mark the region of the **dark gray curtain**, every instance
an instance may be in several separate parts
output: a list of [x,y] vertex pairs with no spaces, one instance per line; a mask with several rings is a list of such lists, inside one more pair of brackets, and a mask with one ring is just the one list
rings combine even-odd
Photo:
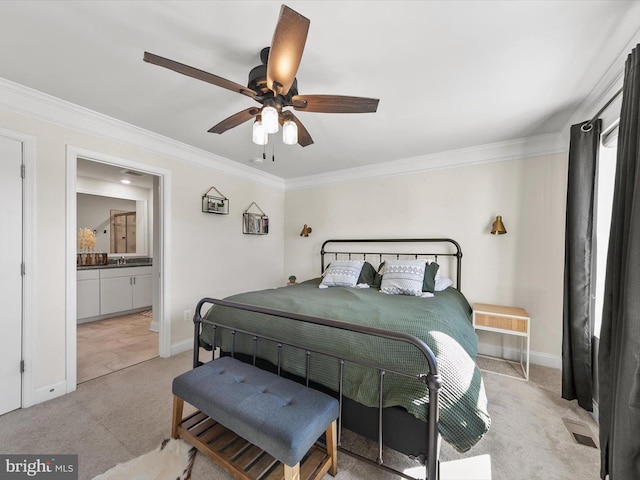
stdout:
[[605,294],[598,360],[599,366],[599,416],[602,463],[601,474],[602,479],[608,474],[611,480],[640,479],[640,149],[640,59],[639,44],[632,52],[626,61],[617,153],[617,164],[605,286]]
[[590,124],[586,122],[572,126],[570,140],[566,216],[563,321],[562,380],[562,397],[568,400],[577,399],[580,406],[589,411],[593,410],[592,349],[592,325],[590,317],[592,239],[595,177],[601,127],[601,120]]

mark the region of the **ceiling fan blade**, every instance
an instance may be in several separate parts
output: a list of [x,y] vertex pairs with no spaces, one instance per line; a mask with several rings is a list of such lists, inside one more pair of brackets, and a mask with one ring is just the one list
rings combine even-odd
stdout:
[[332,95],[294,95],[291,102],[295,110],[301,111],[325,113],[371,113],[376,112],[379,103],[379,99],[359,97]]
[[295,78],[301,59],[305,44],[310,23],[310,20],[286,6],[282,5],[279,18],[272,41],[267,62],[267,87],[276,94],[285,95],[289,92]]
[[260,113],[260,109],[255,107],[251,107],[235,114],[225,119],[210,129],[209,128],[208,132],[221,134],[232,128],[233,128],[253,118]]
[[145,51],[143,61],[160,66],[185,75],[232,91],[242,94],[255,99],[257,93],[251,89],[213,74],[198,69]]
[[294,121],[298,128],[298,143],[301,147],[305,147],[314,143],[314,142],[309,133],[302,123],[293,113],[289,111],[289,115],[293,121]]

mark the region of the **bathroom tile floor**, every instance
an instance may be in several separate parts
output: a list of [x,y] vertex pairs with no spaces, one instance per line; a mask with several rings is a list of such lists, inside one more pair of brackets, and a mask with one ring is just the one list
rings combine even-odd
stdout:
[[150,330],[151,318],[147,312],[142,312],[78,325],[77,332],[77,384],[81,383],[145,361],[158,356],[158,333]]

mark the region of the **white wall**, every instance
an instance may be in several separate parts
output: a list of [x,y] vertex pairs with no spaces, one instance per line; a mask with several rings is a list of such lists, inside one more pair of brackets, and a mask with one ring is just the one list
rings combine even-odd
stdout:
[[[221,297],[245,290],[274,287],[287,282],[283,270],[283,249],[284,193],[282,189],[248,180],[216,169],[214,161],[211,168],[186,162],[175,156],[164,155],[146,148],[135,148],[125,143],[112,141],[0,108],[0,128],[36,137],[35,208],[35,237],[32,255],[35,261],[34,300],[31,309],[34,335],[30,340],[34,357],[26,359],[31,372],[37,400],[46,400],[49,386],[65,382],[65,327],[66,175],[66,150],[68,145],[138,162],[155,165],[169,171],[171,176],[171,244],[169,254],[171,277],[166,279],[171,290],[171,302],[166,313],[170,317],[172,345],[192,338],[192,324],[183,321],[183,310],[194,308],[198,300],[205,296]],[[266,236],[243,235],[241,228],[242,210],[255,200],[270,217],[270,233]],[[213,184],[230,198],[231,214],[226,217],[201,213],[201,196]]]
[[[532,317],[531,348],[534,362],[559,366],[561,354],[563,273],[567,159],[565,154],[519,160],[515,160],[396,176],[373,180],[287,191],[285,203],[285,274],[295,274],[300,280],[319,276],[319,253],[322,242],[330,238],[443,237],[453,238],[461,244],[463,253],[462,272],[463,292],[470,302],[494,303],[524,307]],[[495,350],[490,346],[503,342],[508,350],[518,344],[489,332],[480,332],[479,337],[484,350]],[[497,214],[502,215],[508,234],[499,236],[489,234],[493,220]],[[313,227],[313,233],[307,238],[298,236],[304,223]]]

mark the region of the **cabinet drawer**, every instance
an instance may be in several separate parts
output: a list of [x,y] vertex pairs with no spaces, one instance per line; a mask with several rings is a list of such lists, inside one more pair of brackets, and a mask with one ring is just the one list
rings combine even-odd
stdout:
[[87,280],[95,280],[99,279],[100,274],[98,269],[90,269],[88,270],[77,270],[77,279],[78,281]]
[[475,315],[475,325],[485,327],[518,332],[524,333],[528,333],[528,319],[515,318],[506,316],[494,315],[486,313],[476,312]]
[[141,267],[119,267],[103,269],[100,270],[100,278],[129,277],[140,275],[144,275],[151,274],[153,267],[151,266],[143,266]]

